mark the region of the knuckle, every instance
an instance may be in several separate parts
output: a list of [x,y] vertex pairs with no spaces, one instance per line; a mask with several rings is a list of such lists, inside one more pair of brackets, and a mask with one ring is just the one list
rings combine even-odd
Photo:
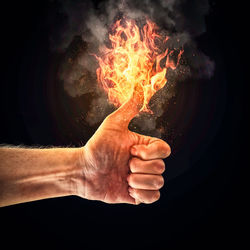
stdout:
[[154,201],[156,201],[160,199],[160,192],[158,190],[156,193],[155,191],[154,197]]
[[168,157],[171,153],[171,148],[168,144]]
[[165,170],[165,164],[163,160],[159,160],[155,166],[156,170],[156,172],[162,174]]
[[143,147],[141,150],[141,158],[145,160],[146,158],[147,160],[147,153],[145,149]]
[[134,172],[136,167],[134,166],[136,166],[135,162],[136,160],[135,159],[137,158],[132,158],[131,160],[130,158],[129,164],[131,172]]
[[156,179],[155,183],[155,187],[159,189],[162,187],[163,187],[164,183],[164,178],[161,176],[160,176]]
[[141,164],[140,160],[137,158],[135,157],[131,159],[131,164],[130,169],[131,167],[131,172],[137,173],[135,172],[140,172]]
[[130,174],[128,178],[128,184],[132,187],[136,186],[134,185],[135,183],[135,178],[136,178],[134,174]]
[[142,160],[146,160],[148,157],[148,151],[149,149],[147,145],[140,145],[138,154],[139,156]]
[[160,196],[160,192],[159,191],[155,191],[148,200],[148,203],[152,203],[157,201],[158,199],[159,201]]
[[130,175],[128,175],[126,179],[129,184],[130,181]]
[[163,187],[164,185],[164,179],[162,175],[161,177],[161,182],[160,180],[161,184],[160,182],[160,187]]
[[167,154],[166,152],[167,156],[165,157],[168,157],[171,153],[171,147],[167,144],[166,143],[166,148]]
[[131,174],[129,174],[127,178],[127,181],[130,186],[131,183]]
[[161,150],[162,150],[163,156],[164,158],[168,157],[171,153],[171,149],[169,145],[165,142],[164,142],[163,146],[164,145]]

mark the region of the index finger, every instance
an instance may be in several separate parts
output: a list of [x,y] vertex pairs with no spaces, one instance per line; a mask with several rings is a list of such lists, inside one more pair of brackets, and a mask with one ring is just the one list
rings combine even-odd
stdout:
[[132,146],[130,151],[132,155],[140,158],[143,160],[149,160],[160,159],[168,157],[170,155],[171,151],[170,146],[164,141],[159,139],[154,141],[153,142],[146,145],[142,144],[140,145],[136,145]]

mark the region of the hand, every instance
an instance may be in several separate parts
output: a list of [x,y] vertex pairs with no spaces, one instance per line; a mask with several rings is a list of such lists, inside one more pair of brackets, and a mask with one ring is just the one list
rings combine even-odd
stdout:
[[84,147],[81,156],[81,177],[77,187],[77,194],[84,198],[92,200],[99,200],[108,203],[128,203],[132,204],[147,203],[152,203],[159,199],[160,195],[159,189],[163,186],[164,180],[161,174],[165,171],[165,166],[162,159],[170,155],[170,148],[168,144],[159,139],[141,135],[128,130],[129,121],[139,112],[139,107],[135,102],[135,98],[131,98],[128,102],[124,104],[117,110],[106,118],[93,136]]

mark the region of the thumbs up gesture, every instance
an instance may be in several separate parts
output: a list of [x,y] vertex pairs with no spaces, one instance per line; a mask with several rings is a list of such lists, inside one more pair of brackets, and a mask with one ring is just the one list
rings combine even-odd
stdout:
[[107,117],[92,137],[82,149],[78,169],[80,174],[77,178],[76,190],[76,194],[84,198],[92,200],[99,200],[108,203],[127,203],[131,204],[148,203],[152,203],[158,200],[160,196],[159,189],[163,186],[164,182],[162,174],[166,168],[162,159],[170,156],[170,148],[168,144],[160,139],[142,135],[132,132],[128,128],[131,119],[139,113],[140,107],[138,97],[134,96],[118,109]]

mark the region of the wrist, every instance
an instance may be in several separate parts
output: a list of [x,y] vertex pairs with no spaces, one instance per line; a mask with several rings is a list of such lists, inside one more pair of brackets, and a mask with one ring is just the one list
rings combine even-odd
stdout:
[[79,196],[83,198],[85,198],[85,171],[85,149],[86,148],[82,147],[81,148],[77,148],[72,150],[72,160],[70,165],[71,165],[67,174],[69,178],[68,179],[68,189],[69,195],[74,195]]

